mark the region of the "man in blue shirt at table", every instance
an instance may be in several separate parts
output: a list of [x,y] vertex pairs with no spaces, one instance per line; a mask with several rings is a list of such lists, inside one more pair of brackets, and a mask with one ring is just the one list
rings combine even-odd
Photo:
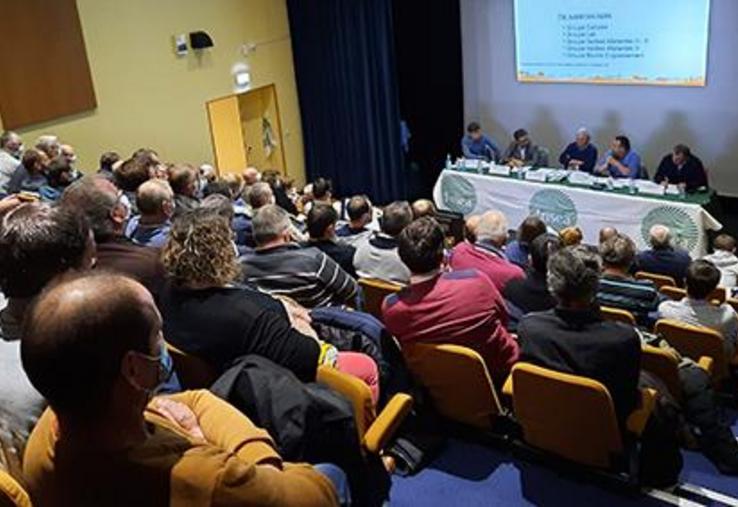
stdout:
[[615,137],[611,144],[611,149],[605,154],[604,158],[595,169],[595,174],[617,178],[625,178],[636,179],[640,178],[641,172],[641,158],[631,147],[630,140],[625,135],[620,135]]
[[672,153],[667,155],[662,159],[654,178],[655,183],[673,184],[685,187],[687,192],[693,192],[702,187],[707,187],[708,183],[706,171],[701,160],[692,154],[690,148],[683,144],[679,144],[673,148]]
[[467,159],[475,159],[484,160],[488,162],[497,162],[500,157],[500,152],[498,148],[490,138],[484,134],[480,125],[476,122],[471,122],[467,128],[467,134],[461,139],[461,145],[463,157]]
[[570,143],[560,155],[559,160],[563,167],[569,169],[592,173],[596,164],[598,155],[598,150],[591,142],[591,136],[589,131],[583,127],[577,130],[574,142]]

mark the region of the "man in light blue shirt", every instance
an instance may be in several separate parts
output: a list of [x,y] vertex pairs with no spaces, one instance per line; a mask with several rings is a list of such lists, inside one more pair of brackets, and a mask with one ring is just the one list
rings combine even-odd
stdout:
[[624,178],[637,179],[641,177],[641,158],[635,151],[631,149],[630,141],[627,136],[620,135],[615,137],[611,144],[611,149],[606,152],[603,160],[599,163],[595,169],[595,175],[606,176],[610,176],[614,178]]
[[490,138],[484,134],[478,122],[471,122],[467,128],[467,134],[461,139],[461,145],[463,157],[467,159],[475,159],[484,160],[490,162],[497,162],[500,158],[500,152],[498,148]]

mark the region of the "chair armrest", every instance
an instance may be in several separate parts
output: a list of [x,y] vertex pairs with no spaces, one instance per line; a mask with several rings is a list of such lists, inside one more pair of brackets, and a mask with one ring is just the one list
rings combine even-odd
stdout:
[[714,365],[714,359],[707,356],[703,356],[698,359],[697,365],[708,373],[709,377],[713,375]]
[[365,434],[363,443],[366,450],[370,453],[377,454],[384,449],[388,442],[393,436],[412,408],[413,404],[413,400],[408,394],[400,393],[393,396],[392,398],[373,422]]
[[511,373],[507,378],[502,388],[502,394],[506,396],[507,397],[512,398],[513,394],[513,377]]
[[658,392],[651,388],[640,389],[641,397],[639,407],[637,408],[628,416],[626,424],[628,431],[638,436],[642,434],[645,428],[649,418],[655,407]]

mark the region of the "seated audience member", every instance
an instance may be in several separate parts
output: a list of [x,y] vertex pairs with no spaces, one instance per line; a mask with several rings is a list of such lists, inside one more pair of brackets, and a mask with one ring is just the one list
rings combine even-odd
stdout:
[[173,167],[170,171],[169,181],[175,196],[175,217],[179,216],[195,209],[199,206],[199,202],[197,198],[197,191],[198,173],[195,168],[188,164],[181,164]]
[[507,259],[503,250],[508,235],[507,231],[508,227],[507,220],[503,214],[497,211],[489,211],[482,215],[476,228],[476,239],[475,243],[463,242],[455,246],[451,254],[450,265],[454,270],[477,269],[489,278],[498,291],[502,292],[510,280],[525,277],[524,271],[518,266],[512,263]]
[[418,199],[412,203],[413,218],[416,219],[424,217],[435,217],[437,211],[435,205],[432,200],[426,199]]
[[476,235],[478,226],[481,219],[481,215],[471,215],[465,220],[464,229],[464,236],[465,240],[471,243],[475,243],[477,239]]
[[736,248],[736,240],[731,236],[727,234],[720,234],[715,239],[713,243],[713,248],[714,252],[704,257],[704,260],[710,261],[720,270],[721,276],[719,286],[727,288],[733,288],[738,286],[738,258],[735,254]]
[[533,215],[526,218],[520,225],[517,232],[516,239],[510,242],[505,249],[505,254],[508,260],[525,270],[529,264],[530,246],[533,240],[541,235],[546,233],[547,229],[545,223],[538,217]]
[[706,171],[701,160],[692,154],[690,148],[683,144],[679,144],[673,148],[671,153],[663,157],[659,165],[655,176],[654,181],[658,183],[680,185],[688,192],[693,192],[703,187],[708,187],[708,180]]
[[506,150],[502,158],[502,163],[514,167],[523,167],[528,166],[533,168],[548,167],[548,155],[545,149],[533,144],[528,133],[525,129],[519,129],[514,132],[512,141]]
[[217,213],[209,200],[224,197],[214,195],[204,199],[200,209],[178,219],[173,226],[171,239],[163,250],[163,261],[170,278],[160,300],[165,335],[170,342],[181,349],[204,359],[222,373],[237,358],[251,354],[260,355],[290,370],[303,381],[315,381],[317,368],[322,364],[330,364],[365,381],[378,399],[378,374],[376,365],[368,356],[349,352],[336,352],[331,346],[318,341],[316,334],[310,327],[304,308],[296,318],[302,322],[293,329],[291,322],[296,316],[288,313],[282,303],[268,295],[236,284],[242,273],[232,243],[228,219]]
[[714,305],[708,300],[708,296],[717,288],[720,277],[720,271],[711,262],[704,260],[696,260],[689,265],[686,277],[686,286],[687,296],[680,301],[665,301],[658,307],[660,318],[676,320],[690,325],[707,327],[719,332],[723,337],[726,354],[728,358],[734,358],[738,336],[738,317],[735,311],[729,304],[725,303]]
[[354,259],[354,266],[359,277],[376,279],[403,285],[408,283],[410,279],[410,272],[405,264],[400,259],[397,248],[397,238],[403,229],[412,222],[413,218],[411,206],[405,201],[397,201],[385,206],[381,224],[381,231],[373,233],[369,239],[356,245],[357,250]]
[[296,216],[300,213],[294,201],[288,194],[288,185],[282,178],[278,171],[273,170],[263,172],[263,181],[269,184],[274,195],[275,203],[286,211],[291,215]]
[[567,227],[558,232],[561,240],[564,247],[577,246],[581,244],[583,240],[583,234],[580,228],[575,226],[570,226],[572,227]]
[[21,163],[13,174],[8,184],[8,193],[17,193],[22,191],[38,193],[41,187],[47,185],[48,182],[44,174],[50,162],[49,158],[43,151],[36,149],[29,149],[24,152]]
[[73,146],[69,144],[60,144],[60,153],[56,160],[60,160],[65,162],[70,167],[72,175],[72,181],[77,179],[81,177],[81,173],[76,166],[78,159]]
[[58,137],[54,135],[47,135],[38,136],[36,141],[35,148],[45,153],[49,160],[50,161],[55,159],[61,155],[61,146]]
[[670,229],[662,225],[654,225],[649,232],[649,241],[651,249],[640,252],[636,258],[636,270],[669,276],[673,278],[680,287],[683,286],[687,269],[691,261],[691,257],[687,251],[677,247],[672,246],[672,238]]
[[354,304],[358,291],[358,283],[327,255],[314,247],[302,248],[292,238],[290,218],[286,211],[272,203],[259,209],[252,222],[256,251],[241,258],[244,268],[245,281],[270,294],[288,296],[307,308],[312,308],[331,305]]
[[510,318],[509,329],[514,330],[522,317],[530,313],[548,310],[556,306],[556,302],[549,290],[547,282],[547,264],[550,256],[562,247],[561,241],[556,235],[543,234],[534,239],[530,247],[530,265],[525,278],[517,278],[508,282],[502,293],[507,305]]
[[552,255],[548,264],[548,285],[557,302],[556,308],[542,313],[532,313],[523,318],[518,327],[518,340],[520,347],[520,360],[565,373],[584,376],[601,382],[608,390],[612,398],[616,414],[622,428],[627,417],[637,406],[639,395],[638,390],[641,350],[640,338],[633,327],[603,320],[596,299],[600,274],[600,261],[597,254],[582,246],[561,249]]
[[479,123],[475,122],[471,122],[467,127],[467,132],[461,140],[461,144],[462,154],[465,159],[470,159],[475,160],[477,159],[495,163],[500,161],[501,156],[499,148],[495,144],[487,135],[483,133],[482,129]]
[[6,193],[8,184],[14,173],[21,163],[23,148],[22,140],[17,133],[10,131],[4,131],[0,137],[0,192]]
[[136,200],[140,214],[131,218],[126,225],[125,235],[139,245],[158,248],[163,247],[168,238],[171,225],[171,219],[174,213],[174,195],[170,186],[165,180],[153,179],[144,183],[138,188]]
[[259,211],[258,210],[267,205],[276,204],[274,194],[269,184],[265,182],[256,182],[251,187],[248,194],[248,200],[253,214]]
[[320,203],[315,203],[309,212],[307,218],[307,227],[310,239],[306,246],[314,247],[321,251],[331,258],[347,273],[355,278],[356,274],[353,264],[354,255],[356,251],[355,247],[336,242],[335,228],[338,217],[336,212],[332,206]]
[[145,182],[153,177],[153,172],[150,166],[139,156],[127,160],[120,164],[115,166],[113,172],[115,184],[123,193],[126,197],[129,205],[133,214],[138,214],[139,212],[136,202],[138,188]]
[[602,306],[618,308],[631,311],[640,326],[649,326],[653,320],[653,315],[662,299],[656,286],[649,280],[636,280],[630,274],[635,259],[636,251],[635,243],[627,236],[619,234],[600,244],[599,249],[603,264],[603,274],[601,278],[597,298]]
[[[78,214],[58,208],[53,208],[46,204],[23,204],[13,209],[3,217],[0,235],[0,288],[7,299],[7,305],[0,313],[0,441],[16,450],[20,459],[25,441],[45,406],[44,400],[31,385],[22,367],[20,353],[21,330],[24,319],[35,298],[52,279],[70,270],[85,270],[91,267],[94,257],[95,246],[86,220]],[[20,440],[13,442],[5,442],[6,437]]]
[[304,204],[303,212],[307,215],[313,205],[319,203],[335,206],[340,215],[341,210],[341,206],[340,202],[336,203],[333,202],[333,189],[331,180],[319,176],[310,186],[311,190],[310,193],[312,198]]
[[102,175],[109,179],[114,179],[114,167],[121,159],[119,154],[115,152],[111,151],[102,154],[100,158],[99,165],[98,174]]
[[47,184],[40,187],[39,192],[43,200],[51,202],[57,201],[66,187],[70,185],[74,180],[73,168],[69,165],[67,161],[61,158],[58,158],[50,163],[46,171]]
[[348,223],[343,225],[336,230],[336,234],[342,242],[355,246],[360,242],[368,239],[371,233],[367,226],[372,222],[373,216],[373,208],[367,196],[361,195],[357,195],[349,199],[346,209],[349,221]]
[[243,200],[243,195],[245,184],[241,175],[237,174],[225,174],[222,179],[228,186],[231,195],[231,199],[235,202],[238,201],[241,205],[246,204]]
[[564,168],[591,173],[594,169],[598,156],[597,148],[591,142],[591,136],[589,132],[586,128],[579,128],[576,133],[574,142],[570,143],[560,155],[559,161]]
[[619,233],[617,229],[613,227],[603,227],[599,233],[599,239],[598,244],[600,245],[612,238],[618,235]]
[[501,386],[518,356],[518,345],[506,329],[507,319],[505,304],[499,292],[484,275],[474,270],[442,271],[444,252],[444,233],[441,227],[434,219],[426,217],[415,221],[406,227],[399,236],[399,255],[412,274],[409,286],[385,299],[382,309],[383,320],[388,330],[406,347],[414,343],[449,343],[466,346],[477,351],[483,358],[493,379]]
[[60,200],[61,206],[83,213],[88,219],[97,245],[96,268],[118,272],[140,281],[156,298],[163,282],[164,272],[157,250],[136,244],[124,235],[125,225],[130,212],[122,201],[122,196],[112,182],[101,176],[84,176],[66,188]]
[[203,193],[206,187],[212,182],[216,180],[218,176],[214,167],[210,164],[201,164],[198,168],[197,197],[200,198],[204,197]]
[[193,391],[148,402],[167,372],[158,361],[164,347],[161,318],[150,294],[135,281],[114,275],[99,275],[65,281],[42,295],[30,314],[21,345],[24,368],[33,384],[51,404],[30,436],[23,469],[33,501],[39,505],[126,505],[149,506],[190,504],[196,500],[203,505],[308,506],[337,505],[335,491],[328,479],[309,465],[284,465],[269,435],[228,404],[205,391]]
[[595,168],[594,174],[608,176],[615,178],[624,178],[637,179],[641,177],[641,159],[637,152],[631,148],[630,138],[620,135],[615,137],[611,144],[610,150],[606,152],[603,159]]
[[244,183],[247,188],[260,181],[261,179],[261,174],[259,170],[255,167],[250,166],[246,168],[243,172],[243,177]]

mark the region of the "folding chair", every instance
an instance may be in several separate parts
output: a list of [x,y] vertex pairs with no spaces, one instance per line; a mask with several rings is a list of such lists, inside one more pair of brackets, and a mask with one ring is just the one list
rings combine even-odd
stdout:
[[[619,457],[626,457],[629,451],[622,438],[611,396],[602,384],[592,379],[558,372],[523,362],[515,365],[512,372],[513,411],[522,428],[524,441],[534,447],[583,465],[600,469],[617,470],[622,462],[630,464],[631,460],[618,460]],[[656,391],[644,388],[641,392],[641,405],[627,418],[627,431],[637,436],[642,434],[655,404]],[[628,475],[633,476],[633,471],[628,467]]]
[[729,376],[729,366],[730,358],[726,357],[723,338],[719,332],[708,328],[689,325],[675,320],[662,319],[657,322],[655,328],[655,333],[661,336],[682,355],[699,362],[704,356],[713,360],[713,379],[717,384]]
[[[670,393],[677,400],[682,400],[682,391],[681,382],[679,376],[679,362],[677,356],[670,350],[649,345],[644,345],[642,349],[641,364],[642,369],[654,375],[664,382]],[[711,358],[704,356],[696,363],[711,376],[714,362]]]
[[29,496],[22,486],[8,473],[0,468],[0,507],[33,507]]
[[664,286],[668,286],[675,287],[678,285],[676,281],[673,277],[649,272],[640,271],[635,273],[635,278],[639,280],[649,280],[653,282],[659,289]]
[[184,389],[197,389],[208,388],[218,379],[218,373],[215,368],[204,360],[198,357],[183,351],[171,344],[167,342],[166,347],[173,361],[174,367],[181,384]]
[[382,318],[382,305],[385,297],[400,291],[403,287],[397,284],[376,279],[359,278],[358,283],[362,287],[364,302],[363,310],[381,320]]
[[623,309],[608,307],[600,307],[601,314],[604,320],[612,321],[617,322],[621,322],[630,325],[634,327],[637,325],[635,318],[631,312]]
[[318,370],[317,381],[329,387],[347,398],[352,403],[358,433],[364,449],[369,453],[378,454],[384,449],[412,408],[413,402],[409,395],[402,393],[395,394],[378,415],[371,399],[371,394],[367,385],[359,379],[328,366],[321,366]]
[[449,420],[476,428],[487,430],[491,429],[497,418],[504,414],[494,385],[482,357],[475,351],[466,347],[450,344],[413,344],[403,346],[403,352],[409,369],[417,381],[427,389],[434,406],[443,417]]

